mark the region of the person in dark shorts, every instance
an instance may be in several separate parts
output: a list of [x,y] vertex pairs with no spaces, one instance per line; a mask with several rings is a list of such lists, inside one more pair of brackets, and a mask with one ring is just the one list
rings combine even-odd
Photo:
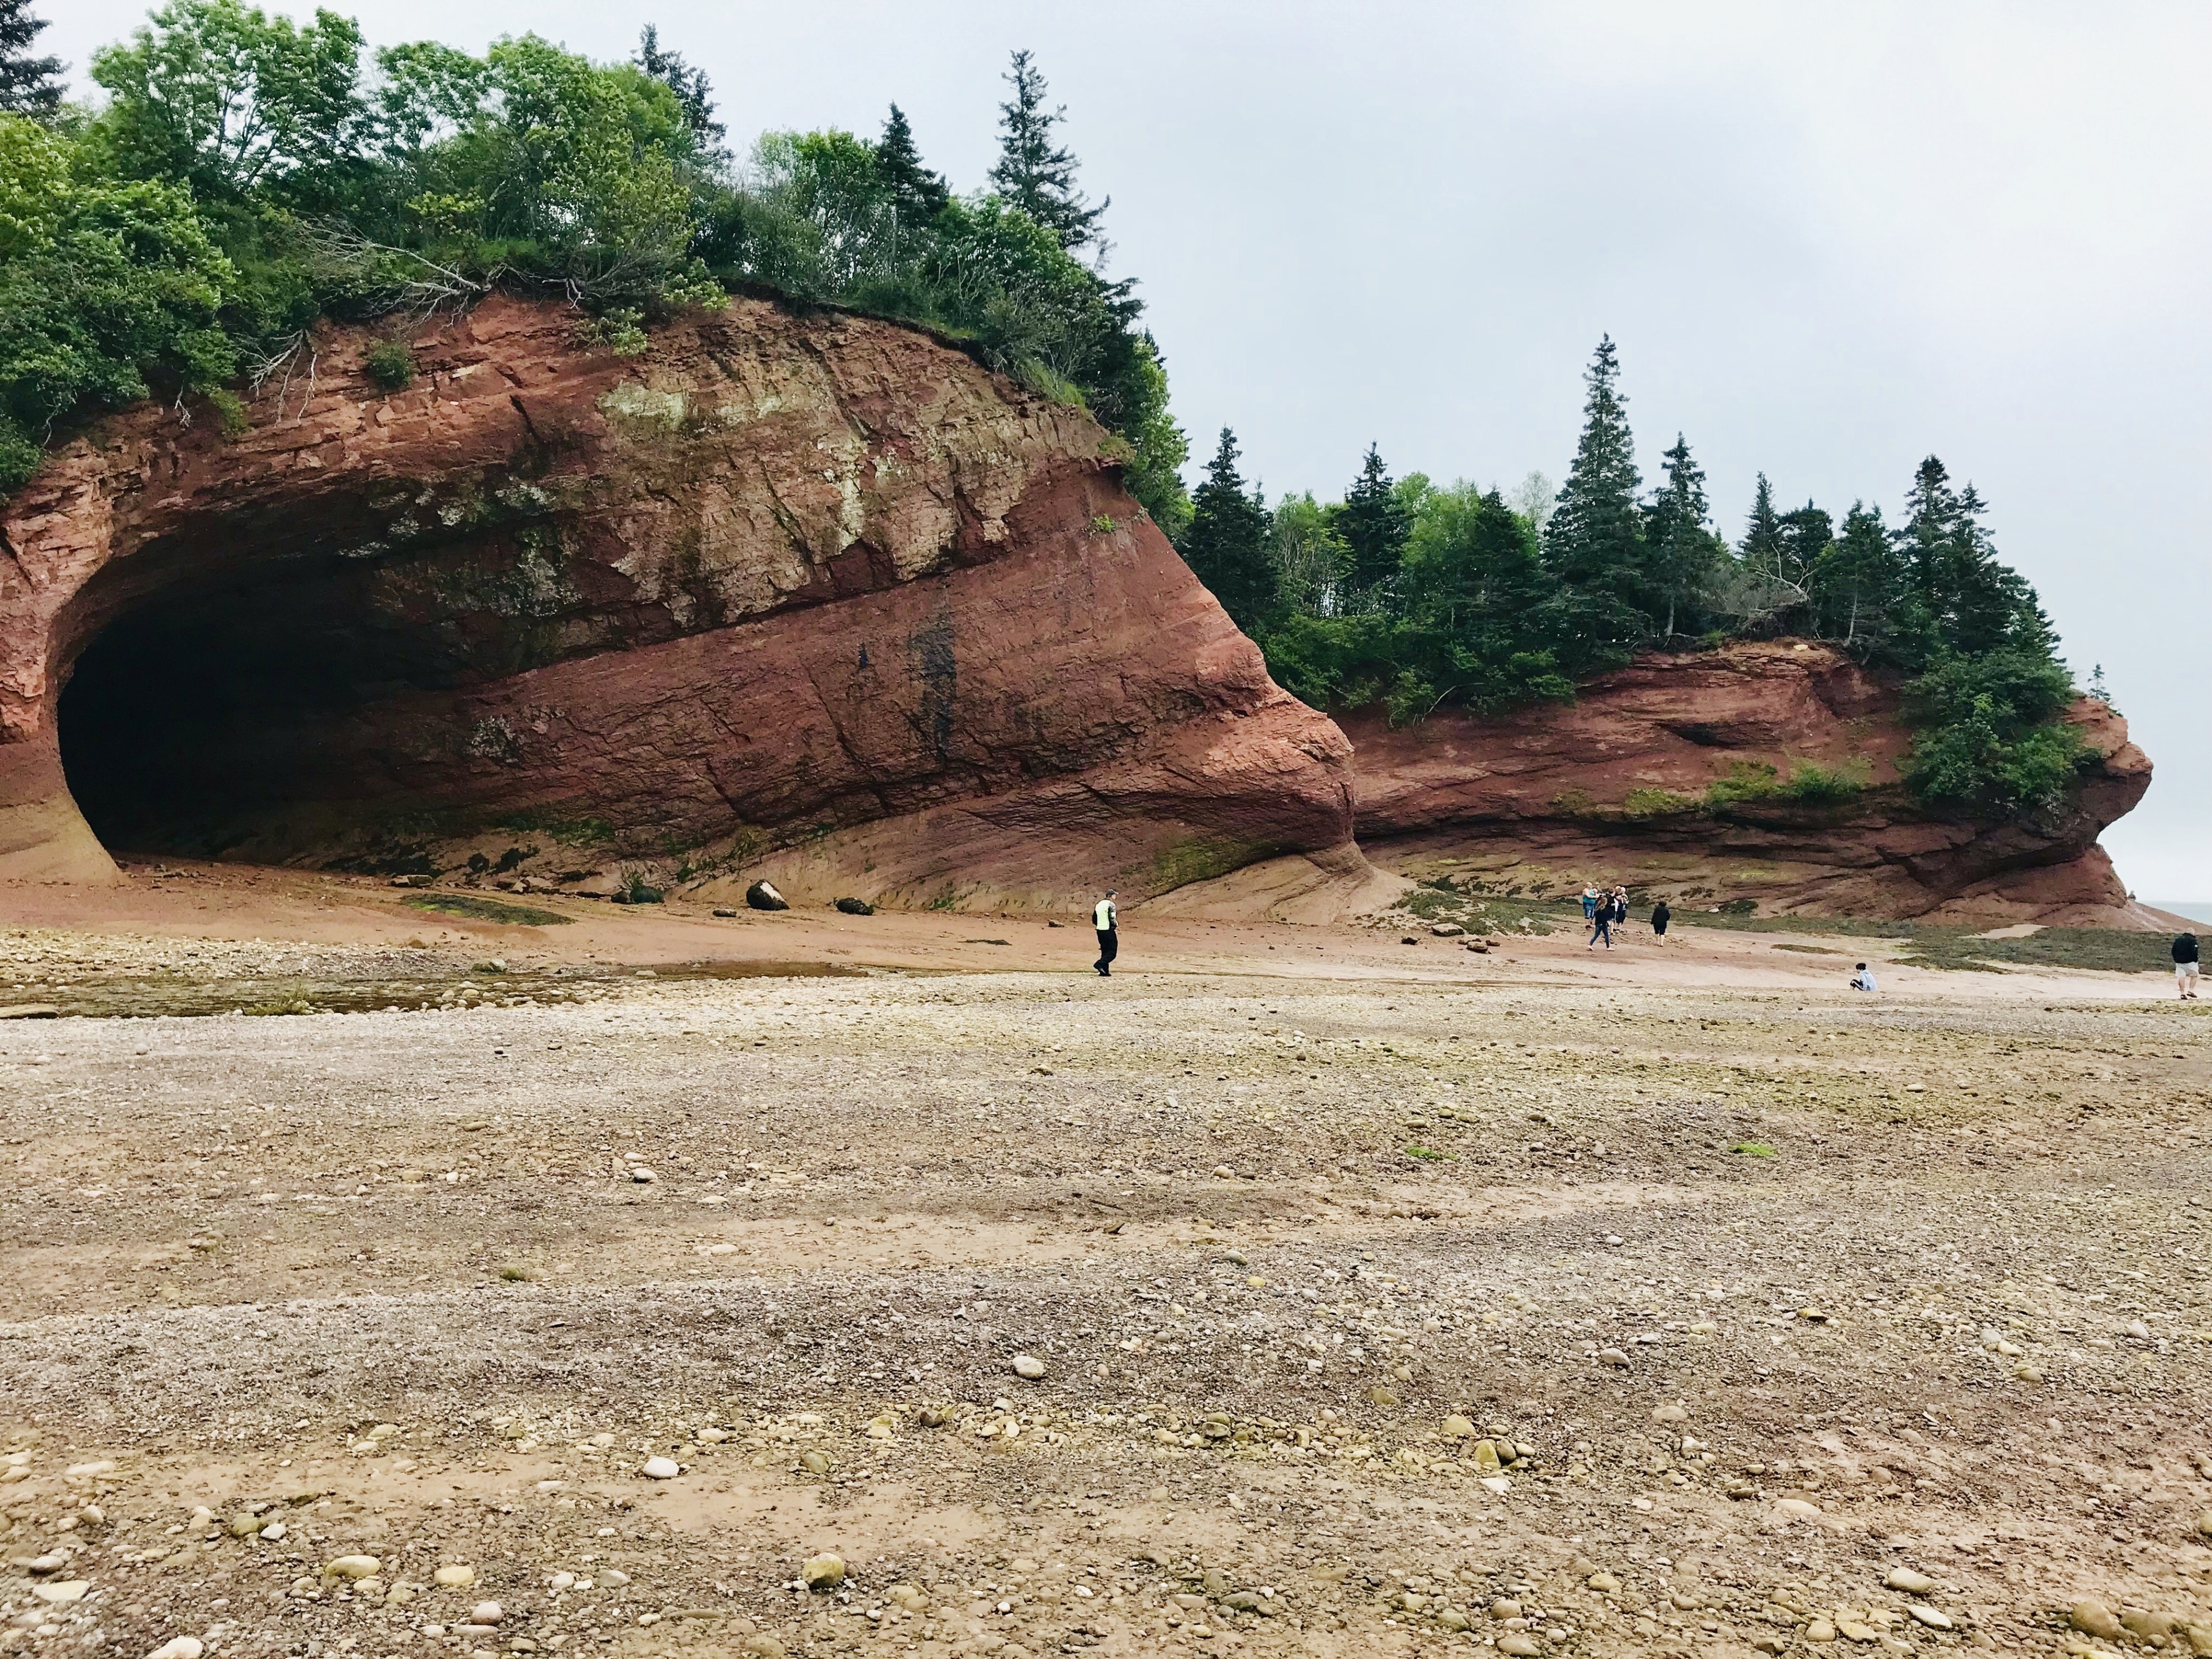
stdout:
[[1110,976],[1110,967],[1118,952],[1117,908],[1115,902],[1115,890],[1109,890],[1094,908],[1094,923],[1099,943],[1099,957],[1093,966],[1100,976]]
[[2172,955],[2178,988],[2180,1000],[2197,1000],[2200,973],[2200,950],[2198,938],[2191,931],[2176,935],[2172,945]]
[[1655,904],[1651,914],[1650,923],[1655,942],[1663,942],[1671,920],[1671,909],[1664,900],[1661,899]]

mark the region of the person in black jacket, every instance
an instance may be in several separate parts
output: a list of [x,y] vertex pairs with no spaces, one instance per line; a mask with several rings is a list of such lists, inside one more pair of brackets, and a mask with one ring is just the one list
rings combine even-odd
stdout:
[[1671,909],[1664,900],[1661,899],[1654,906],[1651,915],[1650,922],[1655,942],[1663,942],[1671,920]]
[[2197,1000],[2199,977],[2199,940],[2192,932],[2185,932],[2176,936],[2172,945],[2172,955],[2180,1000]]

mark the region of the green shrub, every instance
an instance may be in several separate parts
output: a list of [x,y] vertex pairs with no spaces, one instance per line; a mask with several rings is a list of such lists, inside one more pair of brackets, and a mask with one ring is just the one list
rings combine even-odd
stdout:
[[1709,785],[1703,797],[1703,805],[1709,810],[1722,810],[1739,803],[1770,799],[1778,793],[1778,769],[1768,763],[1741,760],[1731,763],[1726,774]]
[[364,367],[372,381],[381,390],[389,392],[404,390],[414,382],[416,369],[412,351],[405,343],[397,340],[384,340],[373,346],[364,356]]
[[2061,804],[2079,773],[2098,759],[2074,727],[2056,721],[2076,693],[2065,666],[2037,652],[2002,648],[1977,656],[1948,655],[1906,687],[1905,708],[1917,729],[1906,777],[1914,793],[1929,803],[1981,813],[2048,811]]
[[1632,789],[1624,799],[1622,809],[1626,816],[1632,819],[1643,819],[1680,814],[1696,810],[1699,805],[1698,799],[1662,787],[1654,787]]
[[1852,800],[1863,792],[1870,775],[1870,764],[1862,757],[1852,757],[1831,769],[1809,760],[1796,762],[1787,781],[1780,786],[1778,793],[1787,799],[1808,805],[1837,805]]

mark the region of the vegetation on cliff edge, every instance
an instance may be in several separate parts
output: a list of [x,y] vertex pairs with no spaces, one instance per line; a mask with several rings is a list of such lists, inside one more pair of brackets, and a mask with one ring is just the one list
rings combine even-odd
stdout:
[[[2057,808],[2094,754],[2060,716],[2076,693],[2033,586],[1997,557],[1981,497],[1931,456],[1918,467],[1895,528],[1876,507],[1855,501],[1840,523],[1814,504],[1778,512],[1762,475],[1741,539],[1733,546],[1712,527],[1704,474],[1682,436],[1664,453],[1662,480],[1647,493],[1638,469],[1615,345],[1606,339],[1589,367],[1584,428],[1563,487],[1532,477],[1514,495],[1464,482],[1442,487],[1418,474],[1395,482],[1372,447],[1341,501],[1289,495],[1271,507],[1243,480],[1234,434],[1224,430],[1180,544],[1189,564],[1263,650],[1277,680],[1315,706],[1350,710],[1379,706],[1399,725],[1449,706],[1489,716],[1531,702],[1571,699],[1577,681],[1625,663],[1636,650],[1712,647],[1733,640],[1793,635],[1823,640],[1901,678],[1914,738],[1907,784],[1932,809],[1973,814],[2027,814]],[[1859,792],[1862,773],[1796,764],[1787,777],[1729,775],[1698,798],[1643,790],[1623,804],[1631,818],[1767,802],[1834,806]]]
[[532,35],[499,40],[480,58],[430,41],[368,49],[353,21],[325,9],[304,24],[231,0],[172,0],[89,66],[106,98],[96,109],[62,102],[56,64],[28,55],[40,24],[16,0],[0,0],[0,493],[27,479],[52,437],[88,416],[153,395],[173,400],[179,418],[240,419],[239,390],[289,364],[318,317],[386,321],[394,333],[496,289],[568,298],[592,318],[597,339],[631,349],[653,319],[750,284],[932,326],[1040,392],[1085,404],[1119,437],[1132,493],[1172,532],[1188,510],[1178,471],[1188,451],[1168,411],[1166,377],[1131,282],[1103,276],[1103,211],[1083,197],[1042,76],[1027,53],[1015,54],[990,187],[961,196],[922,163],[907,118],[894,106],[878,140],[840,131],[766,134],[742,165],[726,150],[708,79],[647,28],[631,62],[599,64]]

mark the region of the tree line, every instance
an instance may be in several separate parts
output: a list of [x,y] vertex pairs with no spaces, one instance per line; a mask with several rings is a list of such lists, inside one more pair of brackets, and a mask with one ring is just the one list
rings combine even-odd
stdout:
[[635,350],[655,320],[751,285],[928,325],[1042,392],[1087,405],[1113,433],[1133,493],[1172,532],[1188,512],[1179,471],[1188,452],[1169,413],[1165,374],[1131,281],[1107,279],[1102,203],[1087,200],[1038,64],[1016,52],[999,115],[1000,155],[985,185],[963,195],[924,164],[907,116],[892,105],[879,135],[769,132],[741,161],[727,149],[709,78],[647,27],[629,62],[599,64],[531,35],[501,40],[479,57],[429,41],[368,49],[355,21],[325,9],[302,24],[234,0],[172,0],[88,65],[105,96],[95,109],[64,100],[58,63],[33,51],[42,24],[22,0],[0,0],[0,493],[21,486],[54,435],[93,414],[155,395],[234,423],[243,418],[240,391],[284,365],[318,317],[389,323],[380,374],[404,380],[406,325],[501,289],[572,300],[600,343]]
[[[1790,635],[1825,640],[1904,679],[1905,711],[1916,731],[1908,781],[1926,801],[1972,811],[2045,811],[2059,804],[2088,756],[2074,729],[2057,719],[2076,693],[2033,588],[1997,556],[1981,496],[1932,456],[1918,466],[1894,526],[1878,507],[1855,501],[1840,520],[1813,503],[1784,512],[1761,474],[1742,538],[1733,546],[1712,526],[1704,472],[1679,434],[1648,493],[1638,471],[1616,347],[1603,339],[1589,368],[1583,425],[1565,483],[1554,495],[1539,477],[1507,499],[1498,489],[1391,476],[1373,447],[1340,501],[1288,495],[1272,506],[1243,479],[1235,434],[1224,428],[1178,545],[1194,570],[1262,649],[1278,682],[1316,708],[1382,710],[1399,725],[1451,706],[1488,716],[1533,702],[1571,699],[1577,683],[1644,651]],[[1826,771],[1802,775],[1801,795],[1832,803],[1850,787]]]

